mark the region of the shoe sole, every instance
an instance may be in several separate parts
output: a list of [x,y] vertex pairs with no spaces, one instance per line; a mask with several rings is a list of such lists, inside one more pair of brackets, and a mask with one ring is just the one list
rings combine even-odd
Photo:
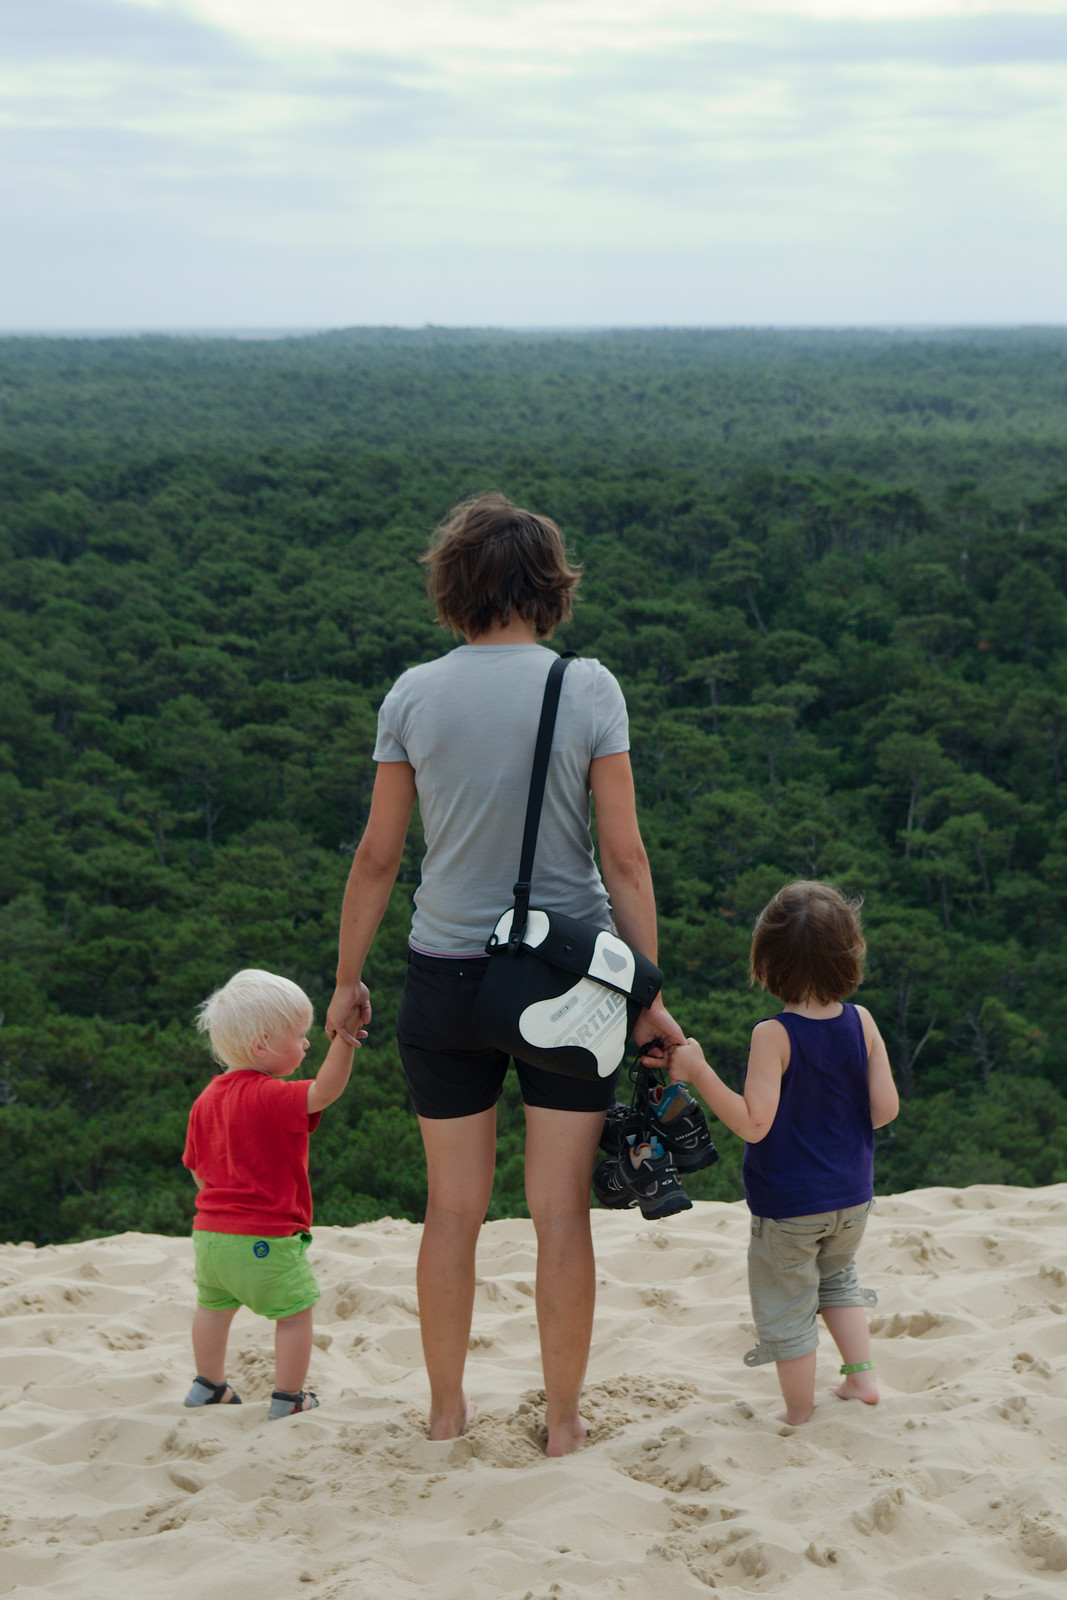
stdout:
[[[597,1200],[605,1209],[620,1210],[638,1207],[646,1220],[657,1220],[692,1208],[692,1202],[678,1182],[673,1182],[667,1190],[661,1193],[658,1179],[653,1194],[643,1193],[627,1181],[627,1176],[618,1165],[618,1158],[613,1158],[597,1167],[598,1173],[602,1166],[615,1167],[622,1189],[602,1192],[596,1181],[596,1172],[593,1181],[593,1192]],[[696,1153],[699,1166],[709,1165],[707,1149]],[[676,1178],[679,1169],[672,1155],[668,1170]],[[711,1155],[713,1161],[717,1153],[712,1150]]]
[[658,1202],[654,1199],[646,1203],[639,1202],[642,1215],[646,1220],[657,1220],[692,1208],[692,1202],[682,1190],[662,1197]]
[[627,1175],[620,1173],[623,1186],[631,1192],[644,1217],[648,1219],[671,1215],[678,1211],[691,1209],[692,1203],[677,1179],[677,1170],[671,1163],[671,1170],[675,1181],[666,1180],[666,1188],[661,1180],[656,1179],[651,1193],[642,1191],[636,1186],[632,1188],[627,1181]]

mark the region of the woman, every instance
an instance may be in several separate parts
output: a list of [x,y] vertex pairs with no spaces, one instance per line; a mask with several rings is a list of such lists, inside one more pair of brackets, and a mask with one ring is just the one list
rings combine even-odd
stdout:
[[[474,1000],[487,964],[485,941],[513,894],[543,685],[555,655],[538,642],[569,618],[578,573],[569,567],[561,535],[553,521],[519,509],[500,494],[484,494],[460,505],[438,529],[426,558],[439,623],[464,636],[465,645],[402,674],[382,703],[374,757],[379,762],[367,828],[353,859],[342,911],[337,985],[325,1026],[332,1039],[355,1007],[371,1018],[363,965],[394,885],[416,796],[427,843],[422,876],[415,898],[407,978],[398,1020],[399,1050],[426,1148],[428,1196],[417,1274],[422,1339],[431,1390],[429,1436],[440,1441],[461,1434],[473,1414],[462,1389],[475,1286],[475,1247],[491,1196],[496,1154],[496,1106],[510,1058],[481,1041],[471,1019]],[[610,928],[652,960],[656,959],[656,923],[651,874],[637,824],[625,704],[615,678],[595,660],[576,660],[564,676],[535,861],[533,902]],[[595,1276],[589,1216],[590,1175],[616,1077],[590,1084],[516,1062],[526,1117],[525,1194],[538,1241],[536,1304],[546,1391],[547,1455],[559,1456],[580,1448],[588,1429],[578,1407],[591,1339]],[[657,997],[634,1029],[637,1040],[682,1043],[684,1037]],[[596,868],[589,829],[591,793],[596,812],[602,879]]]

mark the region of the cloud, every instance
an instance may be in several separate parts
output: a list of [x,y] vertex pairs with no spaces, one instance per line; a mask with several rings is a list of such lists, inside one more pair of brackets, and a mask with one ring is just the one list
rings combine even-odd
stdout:
[[238,38],[175,7],[144,7],[135,0],[39,0],[39,4],[5,7],[0,27],[5,66],[66,63],[125,63],[131,66],[216,68],[247,57],[247,46]]
[[[316,49],[403,55],[473,52],[479,55],[550,56],[556,60],[596,53],[625,54],[738,36],[767,36],[788,25],[845,24],[872,31],[900,31],[909,27],[982,29],[1002,23],[1004,33],[1048,21],[1053,27],[1062,20],[1062,0],[1032,0],[1000,8],[989,0],[395,0],[394,5],[353,5],[350,0],[239,0],[184,0],[180,11],[263,48]],[[165,15],[178,9],[176,0],[126,0],[127,4]]]
[[509,260],[543,246],[555,261],[702,252],[718,258],[809,261],[873,249],[894,260],[937,230],[947,252],[971,261],[997,218],[1036,239],[1063,238],[1067,181],[1060,153],[1067,141],[1067,19],[1058,0],[1007,13],[967,1],[753,0],[745,5],[668,0],[395,0],[390,8],[324,0],[41,0],[6,14],[0,71],[0,155],[4,205],[20,226],[2,271],[12,294],[25,300],[40,258],[28,241],[55,237],[57,218],[141,252],[166,239],[171,256],[214,251],[220,262],[268,258],[313,275],[322,262],[392,261],[397,282],[414,256]]

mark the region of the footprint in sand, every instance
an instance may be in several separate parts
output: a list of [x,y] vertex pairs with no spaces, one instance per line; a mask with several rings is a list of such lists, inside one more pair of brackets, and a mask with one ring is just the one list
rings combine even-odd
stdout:
[[875,1316],[870,1321],[871,1334],[886,1338],[912,1337],[917,1338],[944,1327],[945,1319],[939,1314],[925,1309],[919,1312],[908,1314],[896,1313],[889,1317]]
[[869,1536],[875,1532],[889,1533],[895,1525],[899,1509],[905,1499],[905,1491],[899,1486],[878,1495],[865,1510],[854,1510],[852,1520],[861,1533]]
[[1067,1571],[1067,1531],[1054,1526],[1050,1520],[1043,1518],[1035,1518],[1024,1523],[1019,1543],[1023,1553],[1032,1560],[1038,1560],[1043,1563],[1045,1570],[1057,1572]]

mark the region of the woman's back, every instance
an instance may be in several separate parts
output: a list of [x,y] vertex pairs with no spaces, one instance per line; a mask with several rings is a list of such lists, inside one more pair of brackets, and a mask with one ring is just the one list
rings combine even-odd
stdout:
[[[534,747],[545,681],[556,654],[537,644],[467,645],[403,673],[382,703],[375,760],[409,762],[414,772],[427,847],[410,939],[416,949],[443,955],[479,955],[499,915],[510,901],[518,866]],[[622,693],[612,675],[595,660],[574,660],[564,676],[535,859],[533,901],[583,919],[610,925],[609,902],[593,857],[589,831],[589,764],[594,758],[628,750],[627,715]]]

